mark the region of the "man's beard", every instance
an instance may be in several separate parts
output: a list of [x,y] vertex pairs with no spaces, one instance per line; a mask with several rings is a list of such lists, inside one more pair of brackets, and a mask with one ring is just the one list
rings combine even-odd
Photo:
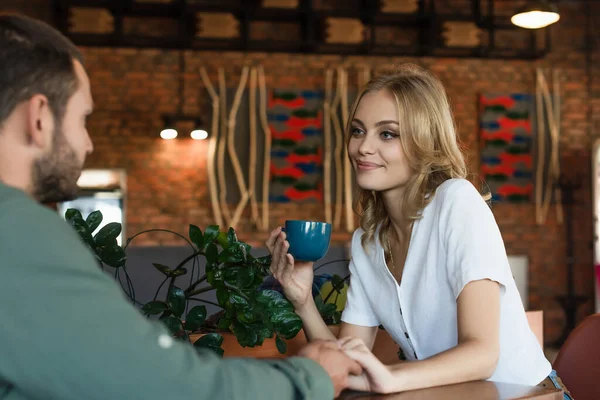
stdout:
[[61,127],[57,126],[54,133],[53,148],[49,153],[34,162],[32,174],[33,194],[36,199],[43,203],[50,203],[67,201],[75,199],[78,193],[77,181],[81,173],[81,165],[75,153],[65,138]]

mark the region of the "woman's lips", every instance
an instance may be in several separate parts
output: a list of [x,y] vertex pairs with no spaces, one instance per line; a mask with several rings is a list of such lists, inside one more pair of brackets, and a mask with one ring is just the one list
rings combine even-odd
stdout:
[[377,169],[381,167],[381,165],[365,161],[357,161],[357,167],[359,170],[368,171]]

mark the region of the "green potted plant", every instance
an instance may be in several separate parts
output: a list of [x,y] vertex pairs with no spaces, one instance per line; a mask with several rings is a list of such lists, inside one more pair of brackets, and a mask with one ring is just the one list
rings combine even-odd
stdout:
[[[194,346],[208,348],[223,356],[223,332],[231,332],[242,347],[256,347],[273,338],[278,351],[283,354],[287,349],[286,341],[295,337],[302,328],[302,322],[289,301],[279,291],[260,288],[269,273],[271,256],[255,257],[250,254],[251,247],[238,239],[233,228],[223,231],[214,225],[208,226],[203,233],[198,226],[189,225],[189,239],[169,230],[157,229],[141,232],[129,238],[123,246],[119,246],[116,240],[122,229],[120,223],[108,223],[94,235],[103,218],[100,211],[93,211],[85,220],[77,209],[68,209],[64,216],[96,256],[100,269],[113,268],[115,277],[121,283],[132,302],[141,307],[141,312],[151,318],[158,318],[176,338],[192,341]],[[166,231],[181,237],[190,244],[191,254],[174,266],[157,264],[153,266],[165,277],[152,301],[142,304],[136,300],[134,287],[127,270],[127,248],[135,237],[150,231]],[[206,260],[204,273],[184,287],[177,286],[176,278],[188,274],[188,264],[197,262],[200,256]],[[221,311],[209,317],[205,305],[196,305],[190,308],[191,303],[211,303],[195,296],[212,290],[216,291],[216,298]],[[158,297],[161,288],[165,283],[169,286],[163,299]],[[121,274],[125,275],[125,284],[122,283]]]

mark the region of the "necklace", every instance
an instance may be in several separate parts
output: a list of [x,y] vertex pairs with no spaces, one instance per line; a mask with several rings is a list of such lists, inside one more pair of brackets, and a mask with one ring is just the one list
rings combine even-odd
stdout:
[[387,243],[389,251],[390,259],[392,266],[391,264],[391,269],[394,270],[395,270],[395,265],[392,252],[391,244],[390,240],[390,236],[388,233],[387,239]]

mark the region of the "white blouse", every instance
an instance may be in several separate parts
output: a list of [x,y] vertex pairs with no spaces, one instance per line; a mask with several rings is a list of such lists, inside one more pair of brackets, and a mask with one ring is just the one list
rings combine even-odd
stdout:
[[489,279],[499,283],[501,290],[500,333],[500,357],[495,371],[490,380],[535,386],[550,374],[551,367],[528,323],[521,299],[511,272],[501,234],[490,209],[472,184],[465,179],[451,179],[440,185],[431,201],[423,211],[422,218],[415,222],[400,285],[386,266],[383,247],[377,238],[364,249],[361,244],[362,229],[356,230],[352,238],[351,280],[342,320],[347,323],[364,326],[383,326],[400,346],[408,360],[426,359],[458,345],[457,318],[457,299],[464,287],[471,281]]

